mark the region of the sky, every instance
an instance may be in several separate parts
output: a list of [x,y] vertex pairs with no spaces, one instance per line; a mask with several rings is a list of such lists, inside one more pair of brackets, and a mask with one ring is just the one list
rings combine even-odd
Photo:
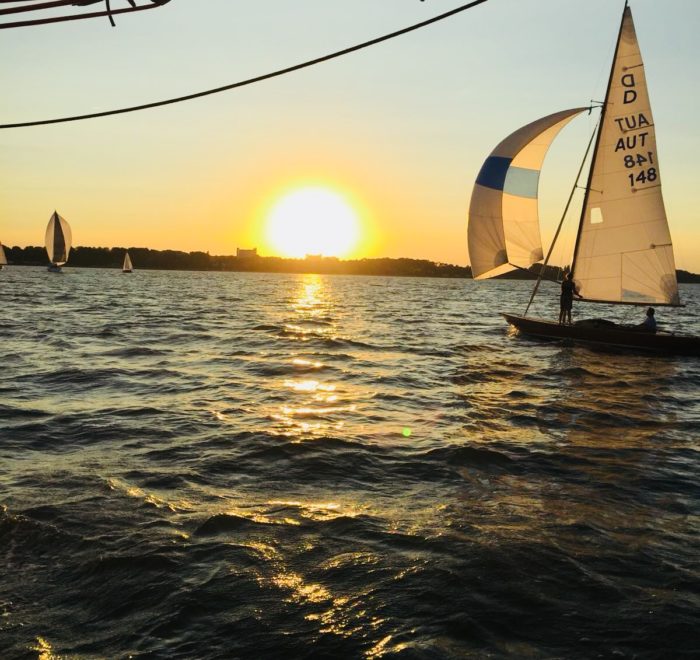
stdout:
[[[490,0],[474,9],[391,41],[289,75],[206,98],[137,113],[52,126],[0,130],[0,241],[6,245],[41,245],[49,217],[55,208],[71,223],[75,245],[144,247],[231,254],[239,247],[257,247],[261,254],[277,254],[265,233],[271,210],[284,194],[305,186],[322,187],[342,196],[360,217],[361,239],[351,257],[409,257],[467,265],[467,214],[473,183],[484,159],[501,139],[524,124],[556,111],[603,99],[624,1],[620,0]],[[116,17],[116,29],[101,19],[1,31],[0,124],[91,112],[159,100],[226,84],[295,64],[391,32],[465,3],[442,0],[174,0],[159,9]],[[700,42],[694,32],[700,21],[700,3],[695,0],[631,0],[654,112],[663,189],[678,267],[700,273],[700,235],[696,199],[700,136],[695,118],[700,92],[695,71],[700,58]],[[595,119],[585,115],[568,125],[551,148],[540,179],[540,217],[546,247],[563,209]],[[573,213],[561,242],[560,261],[567,262],[577,215]]]

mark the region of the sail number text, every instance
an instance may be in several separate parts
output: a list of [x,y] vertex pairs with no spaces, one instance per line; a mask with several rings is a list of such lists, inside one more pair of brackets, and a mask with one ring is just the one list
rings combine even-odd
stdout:
[[630,136],[620,137],[616,144],[615,153],[621,152],[624,167],[628,170],[635,168],[641,169],[627,175],[630,183],[630,187],[634,188],[639,185],[656,181],[658,177],[655,160],[655,153],[649,150],[644,150],[649,132],[644,132]]
[[[652,146],[653,135],[651,132],[652,124],[644,112],[637,111],[625,116],[612,119],[622,134],[617,140],[615,146],[615,154],[620,153],[625,170],[636,170],[627,174],[632,189],[642,184],[657,181],[658,175],[654,152],[648,149]],[[620,78],[620,84],[624,89],[622,101],[624,105],[633,104],[638,100],[637,83],[634,73],[626,72]]]

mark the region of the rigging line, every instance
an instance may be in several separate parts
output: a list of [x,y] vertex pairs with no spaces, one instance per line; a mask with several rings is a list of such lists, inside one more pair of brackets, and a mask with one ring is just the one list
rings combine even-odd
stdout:
[[543,267],[534,288],[524,314],[526,316],[533,302],[539,287],[543,274],[548,263],[567,214],[570,205],[579,182],[583,169],[602,118],[602,112],[592,132],[573,186],[566,204],[560,221],[545,259],[543,263]]
[[[73,5],[75,0],[53,0],[49,2],[42,2],[41,4],[27,5],[24,4],[19,6],[15,5],[8,8],[0,8],[0,15],[14,14],[33,11],[39,11],[44,9],[48,9]],[[7,0],[0,0],[0,4],[5,4]]]
[[[111,5],[110,4],[110,0],[105,0],[106,9],[111,26],[114,27],[116,26],[112,13]],[[132,7],[135,6],[133,2],[131,3]]]
[[219,87],[166,100],[154,102],[123,108],[87,114],[51,119],[5,124],[0,125],[0,129],[18,128],[70,122],[96,118],[139,111],[195,99],[245,86],[283,75],[327,61],[374,45],[422,28],[448,18],[484,3],[489,0],[473,0],[473,1],[449,11],[399,30],[323,56],[265,74]]
[[[171,0],[151,0],[155,4],[143,5],[132,5],[125,8],[108,11],[101,11],[78,14],[66,15],[33,19],[8,23],[0,23],[0,29],[7,29],[41,25],[92,18],[96,18],[157,8]],[[37,9],[40,7],[29,7],[26,11]],[[0,13],[6,13],[10,10],[1,10]],[[59,5],[57,2],[56,6],[67,6],[62,3]],[[69,4],[73,5],[76,3],[72,2]]]

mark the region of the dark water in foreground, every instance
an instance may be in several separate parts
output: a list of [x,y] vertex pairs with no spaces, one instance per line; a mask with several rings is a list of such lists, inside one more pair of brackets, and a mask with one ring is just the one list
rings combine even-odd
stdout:
[[[522,311],[530,284],[511,282],[212,273],[119,272],[69,269],[60,277],[39,269],[15,268],[0,272],[0,504],[0,658],[502,658],[697,658],[700,651],[700,454],[698,449],[700,360],[604,352],[509,336],[495,311]],[[700,288],[681,288],[689,307],[676,313],[691,331],[700,332]],[[661,323],[675,314],[659,310]]]

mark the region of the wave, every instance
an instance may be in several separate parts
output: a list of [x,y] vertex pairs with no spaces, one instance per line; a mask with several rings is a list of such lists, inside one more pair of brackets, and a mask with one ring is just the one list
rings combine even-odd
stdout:
[[170,352],[169,350],[150,348],[146,346],[126,346],[124,347],[116,348],[102,352],[105,356],[125,358],[125,359],[137,357],[146,357],[163,356]]
[[[694,657],[698,542],[693,514],[700,503],[697,394],[700,366],[695,362],[607,353],[510,337],[492,305],[516,306],[528,282],[479,283],[390,278],[313,277],[317,316],[305,316],[297,302],[311,295],[305,276],[146,272],[127,283],[113,273],[83,270],[78,278],[50,279],[39,269],[12,269],[17,281],[4,298],[3,368],[0,372],[0,566],[0,657],[182,657],[597,657]],[[36,316],[37,303],[56,312],[47,320]],[[700,301],[700,287],[682,293]]]

